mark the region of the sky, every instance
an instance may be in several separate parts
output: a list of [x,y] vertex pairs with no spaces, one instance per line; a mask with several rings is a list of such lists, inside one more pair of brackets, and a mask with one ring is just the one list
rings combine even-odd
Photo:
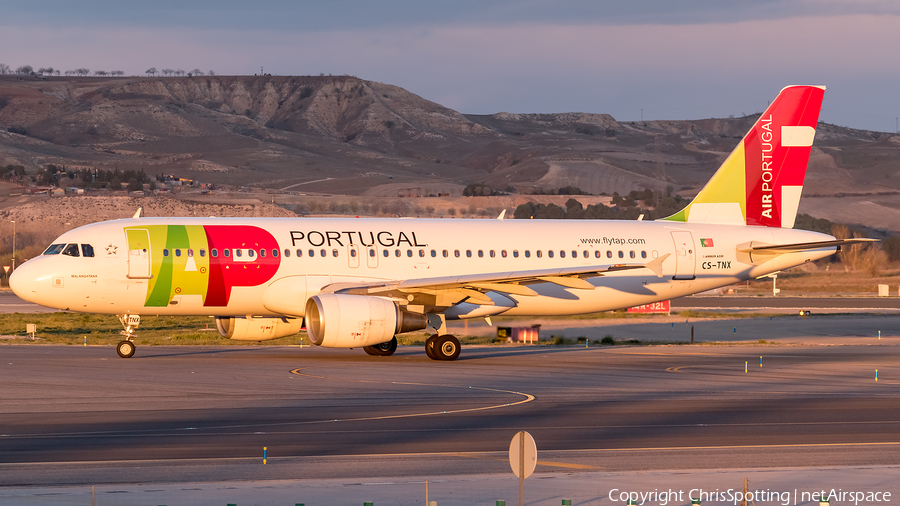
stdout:
[[5,2],[0,19],[0,63],[60,69],[123,70],[128,75],[143,75],[148,68],[214,71],[221,75],[252,75],[263,70],[274,75],[349,75],[399,86],[432,101],[466,114],[583,112],[610,114],[619,121],[699,119],[760,113],[785,85],[808,84],[828,86],[820,120],[842,126],[887,132],[897,131],[900,103],[900,2],[893,0],[494,0],[318,0],[240,0],[159,0],[139,2],[98,0],[31,0],[27,2]]

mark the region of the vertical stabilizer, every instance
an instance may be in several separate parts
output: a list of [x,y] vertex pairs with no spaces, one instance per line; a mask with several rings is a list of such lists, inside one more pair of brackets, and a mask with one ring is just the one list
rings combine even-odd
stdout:
[[824,93],[825,86],[790,86],[783,89],[691,203],[681,211],[664,220],[697,223],[736,224],[792,228],[795,220]]

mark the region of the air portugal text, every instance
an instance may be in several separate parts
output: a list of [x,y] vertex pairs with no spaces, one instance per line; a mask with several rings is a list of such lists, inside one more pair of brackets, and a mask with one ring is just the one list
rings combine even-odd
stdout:
[[771,113],[768,118],[760,118],[762,132],[760,136],[761,142],[761,152],[762,158],[761,162],[762,172],[761,176],[762,182],[762,193],[761,198],[762,216],[772,219],[773,190],[772,192],[773,169],[772,164],[773,140],[772,125],[773,119]]
[[357,231],[290,231],[292,246],[305,243],[315,247],[324,246],[341,246],[359,244],[368,247],[377,244],[383,247],[398,247],[404,244],[410,247],[424,247],[428,245],[420,243],[414,232],[371,231],[367,232]]

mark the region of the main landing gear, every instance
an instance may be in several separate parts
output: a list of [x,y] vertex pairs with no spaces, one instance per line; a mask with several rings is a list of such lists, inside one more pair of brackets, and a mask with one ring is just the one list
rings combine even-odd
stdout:
[[389,341],[371,346],[365,346],[364,350],[368,355],[377,356],[391,356],[396,350],[398,345],[396,337],[394,337]]
[[451,335],[440,335],[434,334],[426,340],[425,347],[426,355],[433,360],[450,361],[456,360],[460,353],[461,348],[458,339]]
[[125,336],[124,340],[118,343],[116,350],[118,355],[122,358],[130,358],[135,354],[136,347],[133,341],[134,335],[134,331],[140,323],[140,315],[135,315],[125,314],[123,315],[117,315],[124,328],[120,333]]

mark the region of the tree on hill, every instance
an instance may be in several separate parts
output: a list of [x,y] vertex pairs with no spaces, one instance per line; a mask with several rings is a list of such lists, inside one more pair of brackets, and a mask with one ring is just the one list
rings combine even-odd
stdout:
[[16,70],[16,74],[24,75],[31,74],[33,71],[33,67],[29,65],[25,65],[18,67]]
[[145,71],[145,73],[149,76],[147,77],[151,76],[156,75],[158,72],[156,68],[154,67],[152,67]]
[[6,75],[10,73],[10,68],[7,64],[3,63],[0,63],[0,75]]

